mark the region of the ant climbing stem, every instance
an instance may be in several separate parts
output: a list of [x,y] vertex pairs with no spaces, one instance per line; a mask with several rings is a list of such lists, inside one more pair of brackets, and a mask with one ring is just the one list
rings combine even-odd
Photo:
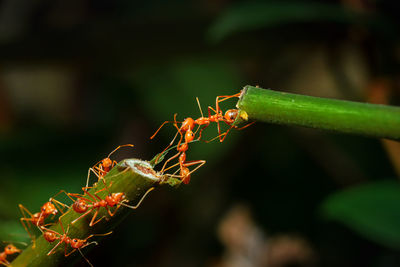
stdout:
[[[174,121],[168,121],[164,122],[154,134],[149,138],[152,139],[153,139],[158,132],[161,128],[161,127],[167,123],[173,123],[177,130],[177,132],[172,140],[168,146],[157,156],[156,161],[157,162],[159,158],[168,148],[172,146],[172,145],[175,141],[179,133],[181,136],[180,140],[178,143],[178,147],[181,142],[183,137],[183,133],[185,133],[190,130],[191,132],[194,128],[195,124],[193,119],[189,117],[187,118],[182,122],[180,122],[176,121],[177,112],[174,115]],[[176,124],[181,123],[181,125],[179,128]]]
[[[57,248],[63,243],[65,244],[64,251],[64,256],[67,257],[73,253],[78,250],[83,257],[88,263],[91,266],[93,266],[89,261],[83,254],[81,251],[81,249],[90,245],[93,244],[97,245],[97,242],[93,241],[92,242],[88,242],[89,239],[95,236],[104,236],[108,235],[112,233],[112,231],[108,233],[104,234],[92,234],[88,236],[88,237],[84,239],[72,238],[68,236],[69,229],[70,225],[68,225],[66,232],[60,219],[59,223],[62,230],[64,234],[61,234],[53,230],[43,227],[44,232],[43,235],[46,241],[50,243],[54,242],[54,241],[58,240],[58,242],[47,254],[47,256],[51,255],[55,253]],[[73,250],[67,253],[67,248],[69,244]]]
[[113,160],[110,159],[111,155],[121,148],[124,147],[134,147],[134,145],[130,144],[124,144],[126,145],[121,145],[116,148],[111,152],[109,154],[107,157],[99,161],[94,165],[90,168],[88,170],[88,174],[85,188],[88,188],[90,176],[91,172],[95,174],[97,176],[98,180],[98,181],[103,180],[104,182],[104,177],[117,163],[117,161]]
[[7,260],[7,256],[10,255],[21,252],[21,250],[17,248],[12,244],[8,244],[0,254],[0,265],[7,266],[11,265],[9,264],[11,263]]
[[[43,224],[44,226],[45,219],[51,215],[55,216],[60,210],[62,214],[64,208],[69,206],[54,199],[57,194],[55,196],[49,199],[49,201],[43,204],[39,212],[33,214],[25,207],[21,204],[18,205],[23,216],[24,217],[20,218],[21,223],[34,243],[35,242],[35,238],[32,234],[30,230],[32,224],[36,226],[40,229]],[[63,206],[62,210],[58,205]]]
[[[140,205],[147,195],[149,193],[154,189],[154,187],[150,188],[142,197],[138,203],[134,206],[126,204],[128,201],[125,197],[125,193],[111,193],[106,185],[105,187],[99,190],[94,193],[90,193],[86,190],[89,188],[83,187],[82,189],[85,193],[85,195],[78,194],[74,193],[68,193],[62,189],[59,193],[64,193],[74,202],[72,208],[75,212],[83,214],[71,222],[71,224],[75,224],[79,220],[85,217],[93,211],[95,211],[89,224],[90,228],[91,227],[101,221],[104,217],[104,216],[96,220],[98,214],[101,207],[104,207],[107,211],[111,218],[116,214],[117,210],[122,206],[133,209],[135,209],[140,206]],[[108,194],[103,200],[97,193],[107,190]],[[113,207],[116,207],[114,211],[109,210]]]
[[[194,171],[206,163],[206,160],[186,161],[186,152],[189,148],[188,144],[194,140],[195,135],[190,127],[186,132],[184,136],[185,141],[182,143],[183,134],[179,129],[176,123],[173,124],[178,130],[178,131],[181,136],[177,146],[178,153],[171,157],[164,163],[161,173],[163,173],[167,170],[176,166],[179,164],[180,168],[180,174],[178,177],[186,184],[188,184],[190,180],[190,176],[193,171],[190,171],[188,167],[195,165],[198,165]],[[167,168],[166,167],[169,162],[179,156],[178,164],[173,165]]]

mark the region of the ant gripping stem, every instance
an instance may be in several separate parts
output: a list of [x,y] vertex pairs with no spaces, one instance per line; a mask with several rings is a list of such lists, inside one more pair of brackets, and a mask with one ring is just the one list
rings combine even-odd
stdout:
[[[111,234],[111,232],[104,234],[92,234],[88,236],[88,237],[84,239],[72,238],[68,236],[69,224],[66,232],[60,219],[59,221],[60,225],[63,232],[63,235],[53,230],[42,227],[46,231],[42,234],[47,242],[51,243],[58,240],[58,243],[47,253],[47,257],[48,256],[55,253],[57,248],[63,243],[65,244],[64,251],[64,256],[67,257],[73,253],[78,250],[83,257],[88,263],[91,266],[93,266],[89,261],[83,254],[80,249],[88,246],[92,244],[98,244],[94,241],[92,242],[88,242],[89,239],[95,236],[105,236]],[[73,250],[67,253],[67,248],[69,244]]]
[[[185,134],[185,143],[181,144],[183,136],[183,135],[179,130],[178,125],[174,124],[181,136],[177,146],[178,153],[173,156],[166,161],[161,171],[161,173],[163,173],[167,170],[176,166],[179,164],[180,168],[180,175],[176,177],[178,177],[186,184],[188,184],[190,180],[190,176],[193,172],[206,163],[206,161],[204,160],[191,161],[187,162],[186,159],[186,152],[189,148],[188,143],[192,142],[194,140],[194,136],[195,136],[191,129],[187,130]],[[167,163],[179,156],[179,163],[166,168]],[[198,166],[192,171],[191,171],[187,168],[190,166],[197,165],[198,163]],[[175,175],[168,175],[171,176],[175,177]]]
[[88,174],[85,188],[88,188],[90,176],[91,172],[95,174],[97,176],[98,180],[99,181],[104,178],[104,177],[117,163],[117,161],[113,160],[110,158],[112,154],[118,150],[123,147],[134,147],[134,145],[130,144],[124,144],[126,145],[121,145],[116,148],[111,152],[109,154],[107,157],[99,161],[94,165],[90,168],[88,170]]
[[[105,187],[92,194],[87,191],[88,188],[81,188],[86,194],[84,195],[72,193],[68,193],[63,190],[59,191],[64,193],[74,202],[72,206],[73,210],[78,213],[83,214],[70,223],[75,224],[79,220],[85,217],[93,211],[94,213],[90,222],[89,225],[91,227],[101,221],[104,217],[96,220],[98,214],[101,207],[105,208],[110,216],[113,217],[116,213],[120,206],[129,207],[127,208],[135,209],[140,206],[141,203],[147,195],[150,192],[155,188],[151,188],[145,193],[136,206],[131,206],[126,204],[127,200],[124,193],[110,193],[107,187]],[[103,199],[98,196],[98,193],[107,190],[109,194]],[[116,207],[113,213],[109,208]]]
[[18,205],[23,216],[24,217],[20,218],[21,223],[34,243],[35,239],[34,235],[31,233],[30,228],[31,230],[31,224],[35,225],[36,226],[40,229],[43,224],[44,226],[44,223],[45,219],[51,215],[55,216],[58,213],[59,209],[62,213],[62,209],[60,209],[59,205],[63,207],[68,207],[68,205],[66,205],[54,199],[55,196],[51,198],[50,197],[49,201],[43,204],[39,212],[33,214],[25,207],[21,204]]

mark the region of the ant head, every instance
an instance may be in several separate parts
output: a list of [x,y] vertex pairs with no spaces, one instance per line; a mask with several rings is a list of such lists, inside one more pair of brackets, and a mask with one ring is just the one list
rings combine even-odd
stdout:
[[77,249],[81,248],[82,246],[86,244],[86,240],[84,240],[73,238],[75,239],[71,239],[70,244],[72,248]]
[[79,199],[76,200],[72,206],[74,211],[78,213],[82,213],[87,211],[88,207],[88,206],[85,200],[79,198]]
[[54,205],[50,202],[46,202],[41,208],[42,215],[43,214],[49,215],[51,214],[56,215],[58,211]]
[[182,167],[180,173],[182,181],[184,184],[188,184],[190,181],[190,172],[189,168],[185,167]]
[[238,110],[236,109],[230,109],[226,111],[224,117],[227,121],[229,123],[233,123],[235,121],[238,114]]
[[6,246],[5,249],[5,253],[9,255],[12,254],[21,252],[21,250],[16,248],[14,245],[10,244]]
[[188,143],[193,141],[195,136],[193,132],[191,131],[193,130],[188,130],[185,134],[185,143]]
[[185,119],[182,123],[181,128],[180,127],[181,132],[186,132],[186,131],[194,129],[195,125],[195,121],[191,118],[189,117]]
[[106,158],[101,161],[101,165],[105,168],[110,168],[112,165],[112,160],[110,158]]
[[49,242],[53,242],[57,239],[57,235],[54,232],[46,231],[43,235],[45,239]]

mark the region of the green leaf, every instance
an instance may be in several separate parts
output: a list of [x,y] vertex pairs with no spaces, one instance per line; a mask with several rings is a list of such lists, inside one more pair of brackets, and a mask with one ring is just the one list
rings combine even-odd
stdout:
[[294,2],[292,3],[284,1],[281,2],[271,3],[258,2],[235,5],[226,11],[212,26],[208,33],[208,39],[215,42],[219,41],[230,35],[235,33],[283,24],[306,22],[325,21],[339,23],[347,23],[357,18],[355,13],[345,9],[339,5],[311,2]]
[[386,181],[382,182],[378,182],[357,186],[334,194],[328,197],[323,203],[321,207],[321,211],[324,217],[340,222],[357,232],[366,238],[391,248],[400,249],[400,184],[395,181]]

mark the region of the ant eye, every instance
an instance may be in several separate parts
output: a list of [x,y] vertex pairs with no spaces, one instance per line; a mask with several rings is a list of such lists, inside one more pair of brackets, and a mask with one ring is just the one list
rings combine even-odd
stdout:
[[76,243],[78,242],[77,239],[73,239],[73,242]]

